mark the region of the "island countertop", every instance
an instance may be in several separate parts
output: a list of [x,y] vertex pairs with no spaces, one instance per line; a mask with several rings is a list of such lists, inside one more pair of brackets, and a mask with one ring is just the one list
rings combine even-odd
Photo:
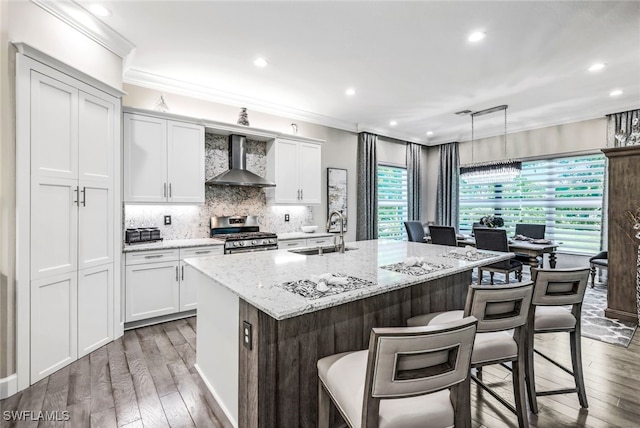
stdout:
[[[454,257],[451,252],[455,247],[389,240],[347,242],[347,247],[353,249],[344,253],[330,253],[308,256],[285,250],[233,254],[187,259],[185,261],[210,279],[225,287],[244,300],[277,320],[286,319],[420,283],[426,282],[511,258],[515,254],[481,251],[485,259],[469,261]],[[311,279],[311,276],[328,273],[345,275],[372,282],[371,286],[310,300],[285,289],[280,285],[287,282]],[[406,261],[410,257],[420,257],[424,262],[445,266],[422,275],[415,276],[380,268]]]

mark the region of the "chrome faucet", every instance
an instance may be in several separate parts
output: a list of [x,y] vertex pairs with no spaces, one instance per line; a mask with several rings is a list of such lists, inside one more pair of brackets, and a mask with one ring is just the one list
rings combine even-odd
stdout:
[[[345,253],[344,232],[344,217],[340,211],[334,210],[329,215],[326,227],[327,233],[330,229],[332,219],[336,214],[340,221],[340,231],[339,240],[337,244],[335,245],[337,250],[341,253]],[[335,244],[335,237],[334,242]]]

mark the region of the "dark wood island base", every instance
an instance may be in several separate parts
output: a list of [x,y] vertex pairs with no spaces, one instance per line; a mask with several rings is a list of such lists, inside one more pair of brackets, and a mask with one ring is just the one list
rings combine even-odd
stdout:
[[[306,314],[282,320],[275,319],[240,298],[239,308],[239,331],[242,336],[244,321],[250,323],[252,330],[251,349],[243,344],[241,336],[239,342],[239,367],[238,426],[247,428],[266,427],[282,428],[317,427],[317,397],[318,385],[316,364],[318,359],[332,354],[368,348],[371,327],[404,326],[408,318],[421,314],[448,310],[463,309],[469,284],[471,280],[471,270],[463,272]],[[332,420],[337,421],[340,416],[332,414]]]

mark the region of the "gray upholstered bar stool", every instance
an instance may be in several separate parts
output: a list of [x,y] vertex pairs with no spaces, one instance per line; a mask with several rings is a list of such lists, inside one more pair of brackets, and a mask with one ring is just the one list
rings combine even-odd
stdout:
[[524,375],[525,377],[525,360],[527,339],[525,330],[533,288],[532,281],[492,286],[470,285],[464,311],[451,311],[428,314],[410,318],[407,322],[408,326],[435,325],[461,318],[465,316],[475,316],[479,321],[471,361],[471,367],[481,371],[484,366],[511,362],[511,367],[515,406],[508,402],[494,391],[477,376],[473,375],[471,377],[479,387],[486,391],[517,416],[519,428],[528,427],[528,417],[526,405]]
[[336,354],[320,359],[317,364],[319,380],[318,403],[318,428],[330,427],[329,412],[332,400],[349,427],[375,428],[392,427],[404,428],[433,427],[471,427],[469,376],[469,365],[477,323],[476,318],[468,317],[445,325],[413,328],[374,328],[371,333],[368,350]]
[[[532,412],[538,413],[537,396],[541,396],[572,393],[577,393],[581,407],[588,408],[587,399],[583,376],[581,352],[581,308],[590,272],[589,268],[563,269],[541,269],[531,268],[531,278],[535,282],[532,302],[527,324],[528,340],[526,363],[526,379],[530,408]],[[536,391],[534,363],[534,352],[574,377],[575,388],[544,391]],[[568,369],[545,355],[534,349],[534,334],[568,332],[570,336],[570,342],[572,365],[573,370]],[[566,306],[571,306],[569,311]]]

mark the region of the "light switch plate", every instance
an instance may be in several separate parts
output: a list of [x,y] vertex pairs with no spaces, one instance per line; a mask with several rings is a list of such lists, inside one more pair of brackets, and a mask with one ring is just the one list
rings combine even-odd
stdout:
[[165,215],[164,218],[164,225],[171,225],[172,223],[171,216],[169,215]]
[[243,332],[242,336],[243,346],[248,349],[252,351],[252,326],[249,322],[245,321],[243,321]]

